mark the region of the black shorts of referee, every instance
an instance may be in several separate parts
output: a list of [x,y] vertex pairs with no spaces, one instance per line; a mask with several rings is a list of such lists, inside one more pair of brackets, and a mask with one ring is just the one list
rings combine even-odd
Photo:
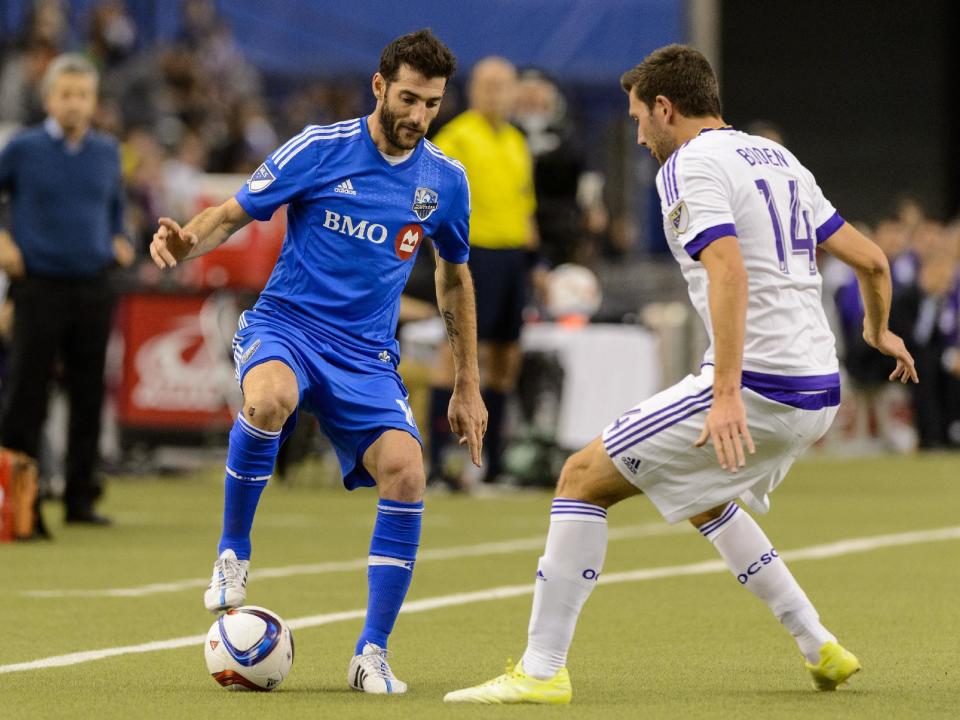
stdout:
[[510,343],[518,341],[523,321],[523,312],[526,302],[526,293],[528,266],[528,253],[524,248],[491,249],[472,246],[470,250],[469,265],[476,290],[477,334],[479,341]]

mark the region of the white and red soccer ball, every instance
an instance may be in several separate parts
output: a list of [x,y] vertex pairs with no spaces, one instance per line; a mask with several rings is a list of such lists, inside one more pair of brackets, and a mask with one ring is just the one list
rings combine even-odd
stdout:
[[294,658],[294,645],[291,631],[279,616],[265,608],[254,606],[245,606],[230,610],[213,623],[206,637],[204,651],[207,668],[216,682],[229,689],[245,689],[259,691],[268,691],[277,687],[289,673]]

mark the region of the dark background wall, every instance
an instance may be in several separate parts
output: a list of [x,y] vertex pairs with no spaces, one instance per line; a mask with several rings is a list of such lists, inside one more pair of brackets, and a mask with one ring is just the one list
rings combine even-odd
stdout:
[[960,130],[954,120],[960,88],[957,72],[960,23],[948,17],[949,0],[920,0],[916,2],[795,0],[721,0],[721,92],[726,120],[741,127],[757,117],[773,121],[784,129],[787,146],[815,173],[822,188],[846,218],[874,221],[891,210],[898,194],[914,194],[931,214],[946,220],[957,212],[960,199],[960,142],[955,138]]

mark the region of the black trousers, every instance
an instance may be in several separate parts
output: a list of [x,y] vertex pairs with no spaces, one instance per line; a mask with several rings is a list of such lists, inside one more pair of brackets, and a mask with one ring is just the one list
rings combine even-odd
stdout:
[[30,276],[16,281],[11,290],[15,310],[13,336],[8,361],[7,378],[0,407],[0,444],[37,458],[47,408],[50,384],[58,367],[62,369],[62,377],[69,401],[69,419],[65,501],[68,511],[88,509],[102,492],[96,473],[104,384],[105,355],[111,324],[114,294],[108,276],[104,274],[93,278],[74,278],[66,279]]

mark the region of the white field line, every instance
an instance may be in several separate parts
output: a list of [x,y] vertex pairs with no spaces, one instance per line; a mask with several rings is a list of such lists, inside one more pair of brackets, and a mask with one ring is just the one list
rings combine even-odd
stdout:
[[[207,586],[210,578],[178,580],[177,581],[122,588],[46,590],[30,590],[19,592],[21,596],[42,599],[118,597],[137,598],[156,594],[177,592]],[[444,548],[422,550],[418,553],[417,562],[509,554],[518,551],[543,549],[545,536],[541,536]],[[252,570],[249,575],[250,580],[256,580],[367,569],[368,557],[349,560],[256,569]],[[610,528],[609,540],[620,540],[693,531],[686,525],[667,525],[663,521],[621,528]]]
[[[870,551],[881,548],[960,539],[960,525],[945,528],[850,539],[784,552],[782,557],[792,561],[827,558]],[[143,653],[199,645],[205,641],[206,635],[194,635],[162,641],[61,655],[20,663],[0,665],[0,674],[73,665],[120,655]],[[503,586],[472,592],[446,595],[407,602],[402,606],[401,613],[415,613],[485,601],[506,599],[533,594],[533,582],[522,585]],[[602,575],[599,582],[603,584],[615,584],[671,577],[698,575],[727,571],[723,561],[714,560],[684,565],[644,569]],[[343,621],[359,619],[365,616],[365,608],[296,618],[288,623],[292,629],[309,628]]]

